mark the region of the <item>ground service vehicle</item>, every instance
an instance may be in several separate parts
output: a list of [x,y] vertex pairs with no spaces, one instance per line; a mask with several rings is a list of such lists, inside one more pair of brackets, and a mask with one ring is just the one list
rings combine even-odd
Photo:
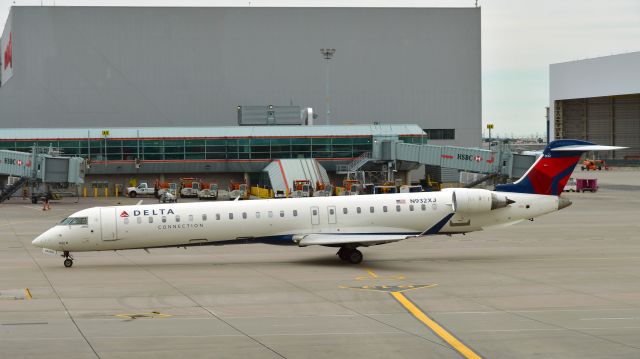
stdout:
[[140,183],[137,187],[128,187],[127,189],[127,193],[129,197],[134,198],[141,195],[145,196],[154,195],[156,194],[156,189],[153,187],[149,187],[147,183],[143,182],[144,183]]
[[197,179],[193,178],[181,178],[180,189],[180,198],[194,198],[198,196],[198,192],[200,188],[200,183]]
[[609,169],[604,160],[599,160],[587,159],[585,160],[584,160],[581,166],[581,170],[588,170],[586,171],[593,170],[600,170],[604,169],[607,170]]
[[229,198],[230,200],[234,200],[237,198],[244,200],[250,198],[250,193],[248,190],[248,185],[245,183],[236,183],[232,182],[230,183],[229,194]]
[[197,193],[199,201],[200,200],[216,200],[218,196],[218,184],[214,183],[215,184],[204,183],[203,181],[201,188]]
[[293,187],[290,196],[292,198],[310,197],[313,193],[313,189],[311,185],[310,180],[294,180]]

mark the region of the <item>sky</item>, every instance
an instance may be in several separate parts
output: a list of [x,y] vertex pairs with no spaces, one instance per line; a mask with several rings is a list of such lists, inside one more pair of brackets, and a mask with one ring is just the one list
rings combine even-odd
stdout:
[[[478,5],[482,8],[482,112],[483,129],[488,122],[494,124],[493,136],[509,137],[514,136],[545,136],[545,108],[548,104],[549,64],[630,52],[640,51],[640,0],[477,0]],[[0,23],[4,24],[10,5],[107,6],[278,6],[305,7],[331,6],[354,7],[475,7],[476,0],[341,0],[312,1],[298,0],[247,0],[243,1],[221,0],[159,0],[155,1],[127,0],[0,0]]]

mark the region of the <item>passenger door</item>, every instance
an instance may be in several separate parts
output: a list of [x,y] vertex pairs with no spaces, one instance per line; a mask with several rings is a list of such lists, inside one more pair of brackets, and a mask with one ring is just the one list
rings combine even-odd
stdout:
[[117,233],[116,210],[115,206],[110,208],[100,208],[101,226],[101,236],[103,241],[117,240]]

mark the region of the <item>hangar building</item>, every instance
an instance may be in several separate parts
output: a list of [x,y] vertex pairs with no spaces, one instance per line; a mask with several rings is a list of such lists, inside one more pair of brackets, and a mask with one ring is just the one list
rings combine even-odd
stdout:
[[[478,147],[481,140],[481,37],[479,8],[296,8],[210,7],[206,8],[98,7],[15,7],[11,9],[2,37],[2,72],[0,95],[3,128],[162,128],[237,125],[238,106],[296,106],[313,108],[318,117],[315,123],[325,125],[326,85],[329,84],[330,124],[418,124],[429,136],[431,143]],[[333,59],[324,60],[321,48],[336,49]]]
[[629,53],[550,65],[550,111],[553,123],[553,135],[555,139],[570,138],[588,140],[599,144],[625,146],[630,149],[610,152],[607,157],[618,159],[636,160],[640,159],[640,52]]

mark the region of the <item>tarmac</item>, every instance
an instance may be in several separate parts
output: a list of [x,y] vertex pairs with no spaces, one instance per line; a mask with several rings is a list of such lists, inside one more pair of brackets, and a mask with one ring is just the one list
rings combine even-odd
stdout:
[[[0,358],[459,358],[474,355],[487,358],[640,358],[640,171],[615,170],[608,172],[575,172],[574,177],[598,177],[601,189],[595,193],[567,193],[573,205],[557,213],[511,227],[465,235],[428,237],[363,249],[365,260],[358,266],[338,261],[334,249],[321,247],[298,248],[258,244],[195,248],[76,253],[74,267],[64,268],[61,257],[46,255],[30,244],[34,237],[75,211],[90,206],[135,203],[140,199],[66,199],[52,202],[52,210],[48,211],[16,197],[0,205]],[[443,332],[458,340],[459,345],[452,345]]]

